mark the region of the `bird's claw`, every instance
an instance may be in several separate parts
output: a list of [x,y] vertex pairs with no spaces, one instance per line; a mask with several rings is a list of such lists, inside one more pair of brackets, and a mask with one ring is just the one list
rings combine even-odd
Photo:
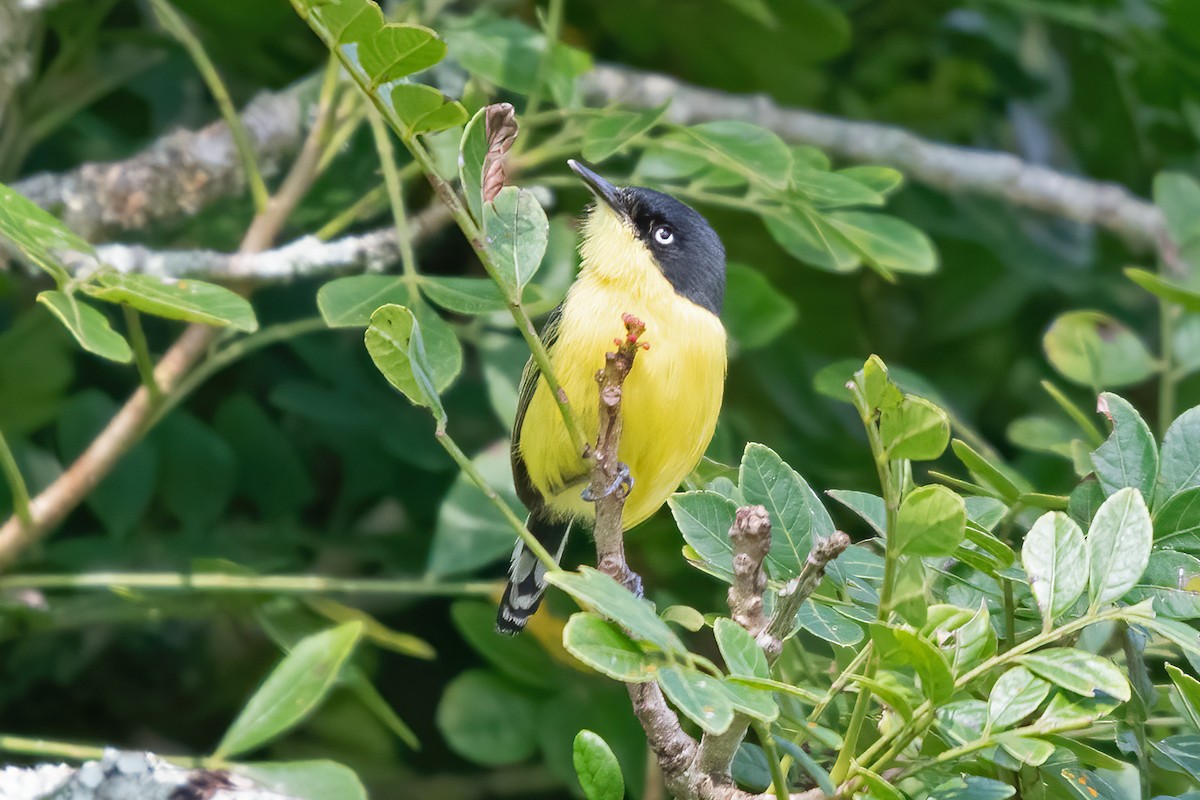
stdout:
[[588,502],[595,502],[603,498],[610,496],[620,489],[626,497],[632,489],[634,484],[634,479],[628,465],[623,462],[618,462],[617,471],[612,483],[599,494],[594,493],[589,485],[581,494],[582,499]]
[[636,573],[627,569],[627,574],[623,583],[627,590],[631,592],[636,597],[640,599],[644,597],[643,583],[641,577]]

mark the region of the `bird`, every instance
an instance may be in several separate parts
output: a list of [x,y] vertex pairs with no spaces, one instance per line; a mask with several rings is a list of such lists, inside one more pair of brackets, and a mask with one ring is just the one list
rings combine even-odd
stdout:
[[[599,425],[599,401],[596,377],[615,341],[625,336],[624,312],[644,321],[650,349],[635,361],[621,392],[623,432],[618,454],[627,491],[622,526],[626,531],[654,515],[700,461],[714,433],[723,398],[727,361],[727,335],[720,318],[726,287],[726,251],[717,233],[701,214],[675,197],[646,187],[617,187],[576,160],[567,163],[595,196],[581,225],[580,270],[561,304],[547,316],[541,335],[554,372],[588,441],[594,443]],[[574,445],[548,383],[531,357],[522,375],[511,441],[512,473],[517,494],[528,510],[527,528],[558,562],[573,524],[594,520],[594,499],[588,491],[589,463]],[[497,632],[519,634],[539,605],[545,589],[546,567],[517,539],[496,621]]]

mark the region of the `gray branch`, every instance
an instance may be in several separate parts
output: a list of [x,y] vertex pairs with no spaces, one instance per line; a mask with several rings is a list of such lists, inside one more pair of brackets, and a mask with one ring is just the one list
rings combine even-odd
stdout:
[[[399,260],[399,245],[395,229],[389,226],[358,235],[350,235],[331,241],[323,241],[314,236],[306,236],[274,249],[251,254],[233,254],[207,250],[159,251],[139,245],[107,244],[96,248],[99,261],[122,272],[144,274],[165,279],[195,278],[222,281],[233,277],[249,279],[258,284],[288,281],[293,279],[353,271],[382,272]],[[409,233],[416,242],[423,239],[450,220],[450,215],[443,205],[437,203],[409,220]],[[70,264],[78,268],[93,268],[94,265]]]
[[[229,128],[222,120],[195,131],[183,130],[166,135],[130,159],[107,163],[88,163],[62,174],[41,173],[16,183],[14,188],[42,207],[60,215],[68,227],[92,242],[107,239],[119,232],[137,230],[168,223],[198,212],[215,202],[244,192],[244,175]],[[314,100],[315,85],[307,79],[280,93],[261,92],[241,114],[265,177],[273,176],[296,155],[312,121],[308,112]]]
[[1012,204],[1109,229],[1136,245],[1153,247],[1164,225],[1160,210],[1118,185],[1078,177],[1027,162],[1011,154],[930,142],[900,128],[874,123],[853,121],[779,105],[765,95],[739,95],[691,86],[668,76],[612,65],[601,65],[583,77],[585,96],[595,104],[618,102],[638,108],[651,108],[670,100],[668,118],[683,125],[723,119],[745,120],[772,130],[789,143],[813,145],[839,158],[894,166],[908,177],[947,192],[971,192],[997,197]]
[[[669,119],[684,125],[719,119],[741,119],[769,128],[791,143],[813,145],[843,159],[895,166],[912,179],[948,192],[971,192],[996,197],[1012,204],[1109,229],[1135,245],[1154,246],[1164,227],[1159,209],[1116,184],[1088,180],[1024,161],[1014,155],[930,142],[898,127],[849,120],[781,106],[763,95],[737,95],[690,85],[667,76],[613,65],[600,65],[582,78],[585,94],[592,104],[622,103],[634,107],[652,107],[670,99]],[[66,173],[37,175],[17,183],[15,188],[42,206],[61,214],[70,227],[93,241],[175,220],[245,190],[240,164],[227,126],[220,120],[198,131],[181,131],[163,137],[141,153],[125,161],[85,165]],[[311,79],[278,93],[263,93],[248,106],[243,115],[265,174],[271,176],[297,149],[310,123],[307,113],[315,88]]]

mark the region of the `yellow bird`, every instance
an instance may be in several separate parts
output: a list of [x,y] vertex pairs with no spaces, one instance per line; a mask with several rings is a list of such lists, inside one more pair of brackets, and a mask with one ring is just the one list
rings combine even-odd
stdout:
[[[594,441],[599,427],[598,389],[595,378],[615,340],[624,336],[623,312],[643,320],[650,349],[639,356],[625,382],[622,401],[623,429],[619,453],[625,485],[630,486],[622,519],[626,531],[654,514],[701,459],[713,435],[722,401],[727,361],[726,333],[719,318],[725,293],[725,252],[720,239],[702,215],[669,195],[641,187],[618,188],[573,159],[567,162],[597,197],[582,228],[581,268],[563,303],[548,317],[542,335],[556,375],[589,441]],[[560,559],[572,523],[595,518],[586,491],[590,466],[573,445],[547,383],[532,358],[523,372],[512,438],[512,465],[517,494],[529,510],[528,527],[551,554]],[[518,634],[539,605],[545,586],[545,568],[518,540],[511,562],[508,584],[497,614],[497,631]]]

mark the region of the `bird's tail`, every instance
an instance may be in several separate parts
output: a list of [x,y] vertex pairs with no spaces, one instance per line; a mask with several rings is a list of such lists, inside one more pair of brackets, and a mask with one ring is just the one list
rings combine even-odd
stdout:
[[[546,587],[545,576],[546,568],[533,553],[526,548],[523,541],[518,539],[512,557],[507,585],[497,613],[496,630],[501,634],[516,635],[524,629],[528,620],[538,608]],[[527,527],[554,558],[556,562],[561,558],[571,526],[571,522],[549,522],[531,515],[527,521]]]

